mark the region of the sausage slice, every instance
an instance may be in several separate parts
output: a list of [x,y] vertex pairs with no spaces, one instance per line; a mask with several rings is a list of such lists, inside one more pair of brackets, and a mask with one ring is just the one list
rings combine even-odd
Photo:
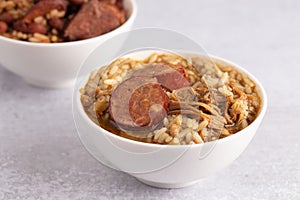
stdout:
[[30,23],[33,19],[39,16],[43,16],[50,12],[51,10],[56,9],[60,11],[66,11],[67,9],[68,2],[65,0],[43,0],[41,1],[40,1],[36,4],[30,9],[22,20],[22,22],[26,23]]
[[72,20],[67,27],[64,34],[71,41],[90,38],[95,37],[110,31],[120,26],[122,22],[121,20],[122,14],[116,6],[100,1],[96,0],[92,0],[84,4],[83,4],[80,10],[77,14]]
[[113,92],[111,96],[110,101],[109,110],[111,118],[115,121],[117,125],[124,129],[138,129],[142,127],[146,128],[150,128],[154,127],[160,123],[167,114],[168,104],[168,97],[165,93],[161,87],[156,78],[142,76],[130,78],[122,82]]
[[155,77],[160,84],[165,88],[170,91],[171,91],[185,87],[189,86],[191,84],[190,83],[185,76],[184,70],[182,67],[178,66],[171,66],[167,64],[151,64],[142,69],[135,71],[132,76],[144,76]]

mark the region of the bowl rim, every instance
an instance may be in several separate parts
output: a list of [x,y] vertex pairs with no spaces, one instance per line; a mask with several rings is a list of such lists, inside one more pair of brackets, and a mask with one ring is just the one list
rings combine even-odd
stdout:
[[0,41],[10,42],[11,43],[20,45],[38,47],[57,47],[79,45],[86,43],[92,42],[103,39],[103,38],[107,37],[111,34],[118,33],[118,31],[123,29],[124,27],[129,26],[132,24],[135,19],[137,15],[137,5],[136,0],[125,0],[129,2],[128,3],[129,7],[131,7],[131,12],[128,14],[130,14],[126,21],[120,26],[113,30],[103,34],[99,36],[93,37],[92,38],[75,41],[66,42],[54,43],[37,43],[25,41],[23,41],[2,36],[0,34]]
[[[227,63],[232,66],[239,71],[247,75],[251,80],[255,82],[258,92],[260,96],[261,104],[259,112],[257,116],[253,122],[245,128],[227,137],[218,139],[214,141],[206,142],[199,144],[175,145],[169,145],[150,143],[142,142],[129,139],[120,136],[112,133],[103,128],[92,121],[85,112],[81,103],[80,96],[81,95],[79,90],[83,87],[83,84],[86,84],[87,79],[89,76],[84,78],[82,83],[74,90],[75,94],[73,94],[73,100],[75,96],[76,105],[74,105],[75,102],[73,101],[73,106],[71,107],[78,109],[78,112],[85,121],[88,124],[97,130],[100,134],[104,134],[108,137],[113,137],[113,138],[122,142],[134,145],[139,145],[147,147],[173,148],[187,148],[185,147],[194,148],[199,147],[205,145],[209,145],[212,143],[219,142],[223,143],[238,137],[244,134],[250,134],[246,132],[257,124],[258,125],[260,124],[265,115],[267,108],[268,101],[266,92],[259,80],[253,75],[245,69],[239,65],[221,57],[210,54],[206,55],[211,59],[215,59]],[[200,56],[204,54],[187,51],[181,51],[182,54],[193,55],[198,55]],[[75,113],[73,109],[73,117],[79,138],[82,138],[78,132],[77,122],[75,120]],[[139,51],[135,53],[142,52]]]

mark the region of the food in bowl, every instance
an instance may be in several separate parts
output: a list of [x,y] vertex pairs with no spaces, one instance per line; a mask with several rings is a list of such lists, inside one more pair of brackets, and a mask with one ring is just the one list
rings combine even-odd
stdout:
[[245,128],[254,121],[260,111],[260,99],[254,83],[250,78],[229,64],[217,59],[213,59],[203,56],[185,57],[168,53],[154,53],[144,60],[138,60],[128,57],[120,57],[107,66],[92,72],[84,88],[81,89],[81,103],[86,113],[92,121],[110,132],[125,138],[148,143],[182,145],[203,143],[227,137]]
[[31,42],[54,43],[82,40],[96,37],[116,29],[124,23],[126,19],[126,13],[121,0],[41,0],[37,1],[31,0],[5,0],[0,2],[0,35],[10,38],[20,40]]
[[[126,21],[119,27],[114,30],[100,36],[72,42],[42,43],[30,42],[8,38],[0,35],[0,47],[1,51],[0,56],[0,65],[24,79],[28,83],[35,86],[47,88],[60,88],[73,85],[74,81],[76,78],[77,72],[81,64],[88,56],[92,50],[99,46],[104,46],[105,42],[116,35],[130,30],[137,15],[137,8],[135,0],[124,0],[122,1],[125,11],[126,9]],[[110,51],[112,54],[120,49],[124,41],[120,41],[118,44],[110,45],[111,50]],[[4,1],[0,1],[1,7],[3,6]]]

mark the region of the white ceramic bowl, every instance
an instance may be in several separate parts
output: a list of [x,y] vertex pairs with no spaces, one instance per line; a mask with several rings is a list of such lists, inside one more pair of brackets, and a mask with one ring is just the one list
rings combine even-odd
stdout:
[[[186,145],[178,146],[151,144],[139,142],[123,138],[109,132],[93,123],[88,117],[84,111],[80,101],[79,88],[75,88],[73,110],[74,108],[74,117],[81,141],[87,149],[93,156],[104,164],[116,169],[123,171],[135,177],[139,180],[149,185],[164,188],[176,188],[188,186],[224,168],[234,161],[245,149],[255,134],[265,114],[267,106],[267,97],[265,91],[259,81],[243,68],[236,64],[218,57],[211,56],[211,58],[226,62],[233,66],[238,70],[248,75],[256,84],[260,96],[262,100],[261,107],[257,118],[249,126],[233,135],[216,141],[202,144]],[[86,81],[85,80],[78,84],[83,87]],[[148,56],[151,52],[144,54],[144,57]],[[132,53],[135,59],[137,54]]]
[[0,65],[20,76],[33,85],[52,88],[63,87],[71,85],[75,79],[78,69],[90,52],[106,40],[117,34],[130,30],[135,19],[136,18],[137,8],[135,0],[124,0],[124,6],[127,11],[128,9],[128,18],[126,22],[116,29],[103,35],[93,38],[80,41],[48,44],[38,43],[33,43],[15,40],[0,36]]

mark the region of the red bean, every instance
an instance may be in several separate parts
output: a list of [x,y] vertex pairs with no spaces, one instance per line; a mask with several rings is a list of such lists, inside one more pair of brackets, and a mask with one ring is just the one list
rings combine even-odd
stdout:
[[45,26],[41,24],[37,23],[35,23],[27,24],[22,21],[18,21],[16,22],[15,22],[13,26],[15,30],[25,33],[31,33],[31,34],[35,33],[46,34],[47,32],[47,30]]
[[5,33],[7,31],[8,27],[6,23],[2,21],[0,21],[0,33]]
[[28,25],[28,33],[33,33],[31,34],[35,33],[46,34],[47,32],[47,30],[45,26],[41,24],[37,23],[32,23]]
[[53,28],[57,29],[59,31],[63,30],[64,26],[64,21],[58,18],[52,18],[48,20],[49,25]]
[[8,24],[12,23],[14,19],[13,18],[11,14],[7,12],[5,12],[0,15],[0,20],[6,22]]

